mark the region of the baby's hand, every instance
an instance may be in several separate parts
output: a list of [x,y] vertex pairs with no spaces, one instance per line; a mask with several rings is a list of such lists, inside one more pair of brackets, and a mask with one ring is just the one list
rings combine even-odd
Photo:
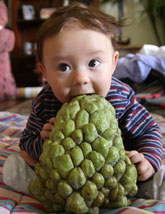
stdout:
[[49,123],[46,123],[43,127],[42,131],[40,132],[40,136],[45,140],[49,139],[50,135],[50,134],[52,131],[54,127],[55,119],[55,117],[51,118],[50,117]]
[[138,181],[144,181],[149,179],[155,172],[154,168],[153,167],[150,163],[144,156],[143,154],[138,152],[134,150],[129,152],[128,152],[127,156],[131,159],[132,163],[136,164],[138,173]]

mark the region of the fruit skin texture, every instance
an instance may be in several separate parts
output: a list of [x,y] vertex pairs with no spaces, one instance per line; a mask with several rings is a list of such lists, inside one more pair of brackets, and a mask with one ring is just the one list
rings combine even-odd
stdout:
[[137,171],[135,166],[126,155],[124,148],[120,130],[115,115],[115,111],[112,105],[103,97],[96,95],[80,95],[72,100],[70,103],[65,103],[57,114],[54,129],[49,140],[45,141],[43,147],[43,151],[38,162],[35,167],[35,171],[37,176],[35,180],[30,183],[28,187],[31,194],[43,204],[47,212],[59,212],[63,211],[81,214],[84,213],[99,213],[99,207],[109,208],[110,209],[128,206],[130,202],[128,198],[134,196],[137,192]]

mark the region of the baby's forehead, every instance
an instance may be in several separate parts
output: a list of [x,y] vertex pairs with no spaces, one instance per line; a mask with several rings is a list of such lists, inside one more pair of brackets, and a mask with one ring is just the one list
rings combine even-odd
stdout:
[[[58,34],[62,32],[64,32],[68,30],[90,30],[97,33],[101,33],[107,37],[111,42],[111,37],[110,33],[106,33],[102,31],[97,28],[92,27],[94,26],[87,25],[80,20],[77,19],[73,17],[74,18],[71,18],[64,23],[64,25],[63,25],[58,33]],[[100,22],[99,24],[101,24]]]
[[100,33],[108,38],[108,39],[113,47],[114,49],[115,47],[113,31],[113,28],[112,31],[107,28],[109,27],[105,25],[99,20],[95,17],[91,17],[91,19],[90,20],[85,18],[79,17],[81,18],[72,16],[66,19],[64,19],[64,16],[61,23],[60,20],[61,19],[55,20],[55,17],[52,17],[51,22],[48,24],[46,26],[41,35],[43,35],[39,38],[41,38],[38,43],[38,54],[40,59],[42,59],[43,49],[44,45],[45,47],[45,42],[52,38],[53,37],[54,38],[59,36],[64,33],[64,34],[71,29],[71,30],[75,31],[77,28],[78,32],[80,30],[90,30],[96,33]]
[[[60,32],[62,32],[69,29],[79,29],[77,30],[82,29],[87,29],[87,26],[86,26],[79,20],[73,17],[67,20],[66,21],[63,25],[60,30]],[[89,26],[88,28],[90,29]]]
[[[79,48],[86,47],[86,51],[89,51],[97,49],[101,46],[105,46],[105,43],[108,47],[110,42],[110,48],[112,45],[112,49],[113,47],[112,42],[110,36],[104,33],[97,30],[86,27],[76,20],[70,20],[72,21],[66,23],[63,27],[58,33],[54,34],[49,37],[47,37],[43,43],[43,49],[45,53],[45,50],[49,51],[49,49],[53,47],[53,46],[60,51],[64,49],[65,51],[69,49],[73,50],[72,45],[74,48],[75,44],[77,49]],[[107,40],[108,38],[108,42],[107,44]],[[70,46],[68,45],[73,44]]]

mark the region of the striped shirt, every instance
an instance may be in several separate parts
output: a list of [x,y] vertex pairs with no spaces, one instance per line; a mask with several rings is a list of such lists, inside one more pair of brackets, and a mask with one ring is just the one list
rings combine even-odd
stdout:
[[[112,80],[110,90],[105,98],[113,105],[116,111],[116,117],[118,121],[119,128],[121,129],[124,145],[126,150],[136,150],[144,155],[147,160],[152,164],[156,171],[160,168],[162,161],[162,139],[159,128],[150,114],[143,106],[136,101],[135,95],[133,90],[127,85],[113,77]],[[34,157],[38,159],[42,151],[43,140],[40,136],[40,133],[45,123],[48,123],[51,117],[55,117],[60,108],[61,108],[62,104],[54,95],[49,85],[47,83],[38,95],[33,101],[32,106],[32,110],[27,123],[26,127],[23,132],[20,141],[20,148],[28,152],[30,156]]]

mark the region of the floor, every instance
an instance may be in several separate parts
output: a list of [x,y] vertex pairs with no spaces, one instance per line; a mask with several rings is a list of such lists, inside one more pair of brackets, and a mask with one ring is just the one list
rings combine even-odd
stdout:
[[25,100],[2,100],[4,101],[0,101],[0,111],[2,111],[17,105],[18,104],[23,102]]
[[10,100],[0,101],[0,111],[6,111],[14,113],[16,113],[24,115],[29,115],[30,113],[32,101],[32,99],[28,99],[24,100],[25,99],[20,99],[18,100]]

